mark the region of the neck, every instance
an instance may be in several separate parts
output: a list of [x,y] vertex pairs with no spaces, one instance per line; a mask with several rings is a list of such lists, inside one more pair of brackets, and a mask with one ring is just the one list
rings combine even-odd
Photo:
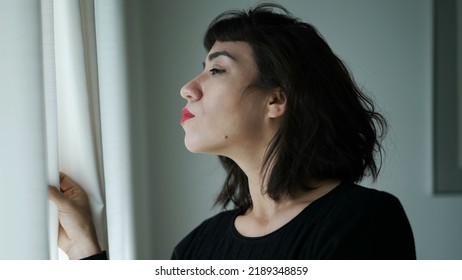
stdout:
[[[265,180],[269,179],[262,176],[266,173],[262,171],[263,161],[266,150],[276,130],[274,129],[268,133],[260,135],[258,141],[253,142],[249,145],[246,145],[243,150],[242,145],[239,150],[227,153],[226,156],[233,159],[239,166],[247,176],[249,191],[252,201],[252,207],[246,212],[252,213],[259,217],[269,218],[279,212],[296,208],[305,207],[310,203],[328,192],[337,186],[341,182],[337,180],[321,180],[311,189],[307,191],[301,189],[294,195],[288,195],[276,202],[266,194],[267,185]],[[268,170],[267,174],[271,174],[271,165]]]
[[272,200],[265,192],[267,186],[263,183],[263,179],[261,175],[260,165],[253,165],[251,169],[249,165],[240,165],[241,169],[245,172],[248,177],[249,190],[252,201],[252,205],[244,214],[237,217],[234,224],[237,231],[244,236],[253,237],[263,236],[269,233],[273,232],[289,222],[306,208],[310,204],[335,188],[341,182],[338,180],[321,180],[311,189],[303,191],[300,187],[298,192],[292,195],[287,195],[278,201]]
[[248,165],[242,164],[239,165],[248,178],[249,191],[252,201],[252,207],[246,211],[257,217],[264,219],[269,219],[278,213],[293,208],[300,210],[304,208],[310,203],[326,194],[340,184],[340,180],[330,179],[320,180],[313,184],[313,188],[309,190],[303,190],[300,188],[294,195],[287,195],[278,201],[273,200],[266,192],[266,188],[267,186],[261,169],[262,161],[260,163],[246,164]]
[[242,170],[246,174],[248,181],[249,192],[251,197],[254,209],[262,207],[266,209],[272,207],[269,205],[274,205],[275,202],[265,194],[266,190],[266,185],[264,181],[262,169],[264,155],[264,151],[259,151],[255,149],[250,152],[244,153],[244,156],[232,158],[236,163]]

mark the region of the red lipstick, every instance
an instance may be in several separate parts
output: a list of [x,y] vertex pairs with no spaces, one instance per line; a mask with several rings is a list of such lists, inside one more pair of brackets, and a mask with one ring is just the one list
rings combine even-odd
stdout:
[[180,123],[182,124],[186,121],[196,116],[190,112],[187,108],[183,108],[182,111],[182,117]]

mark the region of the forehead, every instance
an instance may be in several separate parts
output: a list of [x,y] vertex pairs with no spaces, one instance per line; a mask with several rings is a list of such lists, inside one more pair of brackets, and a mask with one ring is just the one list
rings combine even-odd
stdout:
[[238,41],[224,42],[216,41],[212,47],[207,55],[206,62],[214,60],[219,58],[223,58],[233,60],[239,64],[254,63],[253,52],[251,46],[246,42],[242,41]]

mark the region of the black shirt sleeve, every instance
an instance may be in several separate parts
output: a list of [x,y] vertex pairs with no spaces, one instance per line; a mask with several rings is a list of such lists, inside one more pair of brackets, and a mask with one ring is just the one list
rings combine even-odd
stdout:
[[99,253],[82,259],[80,260],[108,260],[107,252],[105,251],[103,251]]
[[363,198],[356,204],[349,203],[338,209],[328,224],[323,230],[319,242],[326,246],[320,246],[319,259],[345,259],[366,260],[370,259],[379,260],[399,260],[416,259],[415,245],[412,230],[409,221],[401,204],[397,198],[387,193],[381,193],[365,203]]

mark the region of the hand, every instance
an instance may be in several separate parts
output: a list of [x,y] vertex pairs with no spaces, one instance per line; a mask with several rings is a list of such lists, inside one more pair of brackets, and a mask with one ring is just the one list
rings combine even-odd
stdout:
[[60,191],[54,187],[49,187],[49,198],[56,204],[58,211],[59,224],[58,239],[58,246],[68,255],[69,259],[81,259],[101,252],[97,237],[96,230],[92,219],[90,205],[85,191],[75,182],[65,174],[60,172]]

